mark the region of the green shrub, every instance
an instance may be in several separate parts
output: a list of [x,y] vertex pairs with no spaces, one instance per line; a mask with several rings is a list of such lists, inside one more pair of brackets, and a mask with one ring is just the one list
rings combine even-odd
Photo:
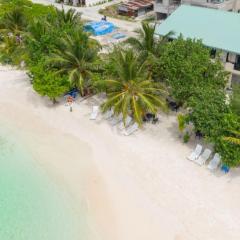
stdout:
[[184,131],[186,123],[186,115],[180,114],[177,116],[178,122],[178,127],[180,132],[182,133]]
[[187,132],[184,134],[183,141],[185,143],[189,142],[190,136],[191,135]]
[[228,74],[225,71],[222,65],[218,60],[214,62],[211,59],[209,55],[209,49],[204,46],[201,41],[193,40],[189,39],[185,40],[181,37],[180,38],[171,42],[165,45],[158,62],[155,71],[154,75],[157,80],[162,80],[168,84],[171,90],[171,94],[175,99],[178,103],[183,104],[188,102],[189,98],[197,94],[210,88],[219,89],[224,89],[227,79]]
[[70,88],[70,84],[67,76],[61,76],[56,74],[56,72],[53,72],[49,70],[46,71],[46,67],[43,60],[43,62],[40,62],[36,65],[30,69],[30,74],[31,72],[33,86],[34,90],[42,96],[46,96],[55,103],[57,98],[60,97],[67,92]]
[[236,114],[240,116],[240,84],[235,84],[233,87],[233,94],[231,104],[232,111],[236,113]]

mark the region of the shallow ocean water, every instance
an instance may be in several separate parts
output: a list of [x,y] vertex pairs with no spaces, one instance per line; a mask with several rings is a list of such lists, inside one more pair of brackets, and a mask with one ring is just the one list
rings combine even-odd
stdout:
[[76,204],[64,188],[52,180],[44,170],[36,163],[24,144],[14,133],[11,129],[1,126],[0,129],[0,239],[5,240],[87,240],[89,231],[87,222],[86,209]]

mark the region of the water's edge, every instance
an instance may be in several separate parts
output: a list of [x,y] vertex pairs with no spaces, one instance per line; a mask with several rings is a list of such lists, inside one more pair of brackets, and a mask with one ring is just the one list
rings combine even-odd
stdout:
[[85,206],[79,207],[65,190],[64,188],[56,184],[38,164],[34,160],[27,148],[27,143],[17,134],[17,130],[12,126],[6,125],[6,123],[1,123],[0,132],[0,239],[7,240],[50,240],[54,239],[63,240],[69,240],[88,239],[88,226]]

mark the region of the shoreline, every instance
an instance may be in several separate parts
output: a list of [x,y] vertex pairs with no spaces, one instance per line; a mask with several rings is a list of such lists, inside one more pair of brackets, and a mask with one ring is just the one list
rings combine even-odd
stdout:
[[[70,197],[71,201],[74,205],[72,207],[77,211],[80,218],[82,213],[78,212],[79,209],[84,209],[85,214],[83,218],[87,220],[87,224],[91,230],[89,234],[91,240],[100,240],[105,239],[99,228],[97,227],[99,224],[97,220],[101,217],[101,214],[97,212],[99,210],[91,207],[97,205],[96,199],[100,203],[102,208],[106,210],[106,216],[110,208],[110,205],[107,192],[105,188],[105,184],[98,170],[93,161],[90,147],[85,143],[74,137],[68,134],[62,133],[58,133],[56,129],[51,129],[42,122],[36,119],[35,117],[30,120],[34,122],[34,128],[40,129],[40,131],[35,129],[26,127],[22,123],[21,114],[26,115],[23,109],[15,109],[14,114],[18,115],[18,123],[8,115],[8,119],[1,117],[1,122],[5,123],[14,135],[24,148],[32,156],[35,166],[45,173],[55,185],[57,185]],[[108,226],[113,222],[105,222],[101,224]],[[78,158],[78,154],[82,154],[84,161]],[[70,148],[64,149],[65,146],[71,146]],[[58,140],[64,137],[64,140]],[[106,239],[110,239],[114,236],[112,236]],[[2,115],[4,111],[0,111]]]
[[[239,169],[233,170],[227,176],[217,172],[213,174],[203,167],[202,168],[186,160],[186,156],[190,153],[195,143],[187,145],[182,143],[178,137],[176,116],[172,115],[167,116],[161,115],[159,125],[147,125],[144,129],[129,137],[122,136],[116,128],[110,127],[108,123],[100,118],[95,121],[90,121],[89,116],[92,104],[99,104],[99,99],[94,97],[73,106],[73,112],[69,112],[62,102],[54,106],[45,98],[38,96],[33,90],[27,78],[22,71],[14,70],[0,72],[0,95],[1,103],[0,114],[8,119],[12,119],[17,128],[30,139],[31,149],[38,146],[35,154],[42,156],[47,155],[49,159],[39,159],[41,164],[49,170],[53,176],[60,179],[78,201],[82,200],[82,192],[87,197],[90,217],[93,217],[103,239],[128,240],[136,239],[141,240],[162,238],[168,240],[193,240],[203,239],[208,240],[215,239],[222,240],[228,239],[235,240],[239,239],[240,210],[238,206],[240,195],[238,190],[240,181],[239,177]],[[87,168],[82,167],[80,155],[86,164]],[[59,152],[51,151],[56,148]],[[83,173],[83,169],[89,169]]]
[[[55,129],[41,119],[34,113],[30,113],[25,105],[15,107],[11,100],[8,102],[0,101],[5,106],[0,108],[0,121],[10,129],[14,134],[17,133],[16,137],[33,158],[35,164],[45,172],[54,184],[59,185],[72,200],[77,208],[82,208],[82,204],[86,210],[86,216],[84,216],[88,221],[88,225],[92,230],[90,240],[114,239],[110,232],[104,233],[98,226],[104,229],[113,223],[113,219],[107,191],[104,181],[100,174],[98,169],[93,160],[91,147],[85,142],[67,133],[63,132],[59,129]],[[110,215],[111,221],[102,221],[101,216],[102,212],[98,213],[98,208],[91,208],[100,204],[105,211],[105,216]],[[22,72],[11,67],[0,67],[0,76],[3,72],[8,73],[14,71],[18,71],[22,76]],[[81,153],[82,158],[78,158]],[[112,229],[115,229],[113,224]],[[106,238],[109,233],[110,236]],[[2,79],[0,78],[0,83]]]

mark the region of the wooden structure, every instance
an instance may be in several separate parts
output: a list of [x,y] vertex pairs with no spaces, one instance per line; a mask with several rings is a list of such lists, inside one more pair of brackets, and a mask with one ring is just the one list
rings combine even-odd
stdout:
[[132,1],[125,2],[121,4],[120,5],[118,8],[118,14],[133,17],[137,17],[145,14],[150,11],[153,11],[153,7],[154,1],[150,0],[130,0]]

